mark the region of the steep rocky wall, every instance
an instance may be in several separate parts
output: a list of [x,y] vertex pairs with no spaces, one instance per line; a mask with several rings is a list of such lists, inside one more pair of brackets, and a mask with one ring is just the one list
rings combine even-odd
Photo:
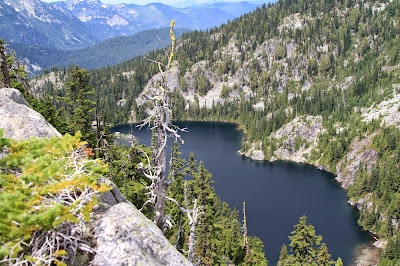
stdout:
[[368,148],[373,138],[377,133],[373,133],[366,138],[362,140],[356,138],[352,141],[350,150],[344,158],[344,159],[339,162],[336,168],[337,175],[336,180],[340,183],[343,188],[347,190],[350,186],[354,184],[356,175],[361,164],[366,165],[369,174],[378,157],[378,152],[374,150]]
[[[311,150],[318,144],[319,137],[325,130],[322,126],[322,120],[323,120],[321,116],[309,116],[305,117],[297,117],[283,127],[279,129],[271,135],[273,138],[277,139],[280,146],[274,153],[272,160],[288,160],[302,163],[307,162],[306,154],[311,154]],[[300,139],[301,141],[300,147],[296,147],[296,139]],[[308,143],[308,145],[304,144]]]

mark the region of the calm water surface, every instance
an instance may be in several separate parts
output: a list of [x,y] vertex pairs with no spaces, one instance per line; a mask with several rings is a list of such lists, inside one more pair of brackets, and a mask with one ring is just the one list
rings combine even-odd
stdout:
[[[183,156],[187,159],[190,152],[194,152],[196,160],[203,161],[206,168],[213,174],[214,185],[217,195],[232,207],[242,210],[243,201],[246,202],[247,223],[249,235],[256,235],[264,242],[266,255],[269,265],[276,265],[282,244],[290,244],[288,237],[298,222],[300,216],[304,215],[308,217],[307,221],[313,225],[317,233],[323,235],[323,239],[334,259],[341,257],[345,266],[349,265],[354,257],[355,248],[372,240],[371,236],[357,225],[358,214],[347,202],[346,194],[335,180],[333,175],[319,170],[312,166],[285,162],[260,162],[251,160],[238,154],[237,151],[241,148],[242,132],[238,130],[236,125],[230,123],[208,122],[176,122],[179,127],[187,127],[189,132],[181,134],[186,144],[180,146]],[[150,145],[151,132],[134,128],[133,133],[138,138],[140,143]],[[124,133],[130,133],[130,125],[121,125],[112,129]]]

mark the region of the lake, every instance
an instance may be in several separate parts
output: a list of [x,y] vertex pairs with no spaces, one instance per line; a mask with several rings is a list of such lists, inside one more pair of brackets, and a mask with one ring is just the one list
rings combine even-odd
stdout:
[[[281,161],[277,162],[266,162],[254,161],[237,153],[241,146],[243,133],[233,123],[207,122],[175,122],[179,127],[188,127],[188,133],[183,133],[182,137],[185,142],[181,147],[183,157],[187,159],[191,151],[195,154],[195,159],[203,161],[205,166],[213,175],[214,187],[220,199],[227,202],[232,208],[236,208],[242,212],[243,201],[246,201],[246,210],[248,234],[258,236],[264,243],[264,248],[269,265],[276,265],[282,245],[290,243],[288,237],[298,222],[300,216],[307,215],[307,222],[314,226],[317,234],[321,234],[333,258],[341,257],[345,265],[350,265],[354,257],[355,249],[361,245],[366,245],[373,240],[369,233],[362,231],[357,224],[358,212],[348,204],[346,193],[335,180],[333,175],[319,170],[312,166]],[[142,144],[150,145],[151,132],[144,128],[140,131],[133,127],[133,133]],[[120,125],[113,128],[112,132],[130,133],[130,125]]]

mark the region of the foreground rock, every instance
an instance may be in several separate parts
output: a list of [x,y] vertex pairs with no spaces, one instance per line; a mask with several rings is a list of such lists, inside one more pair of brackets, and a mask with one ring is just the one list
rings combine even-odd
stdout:
[[48,123],[42,115],[31,109],[19,91],[15,89],[7,88],[2,88],[0,91],[0,128],[4,130],[4,137],[16,139],[23,139],[24,140],[32,137],[49,138],[61,135],[52,125]]
[[186,258],[173,247],[163,235],[159,228],[151,221],[142,214],[136,207],[129,203],[118,203],[102,214],[100,219],[96,223],[94,230],[94,237],[97,243],[95,259],[91,262],[91,265],[102,265],[106,266],[119,265],[192,265]]

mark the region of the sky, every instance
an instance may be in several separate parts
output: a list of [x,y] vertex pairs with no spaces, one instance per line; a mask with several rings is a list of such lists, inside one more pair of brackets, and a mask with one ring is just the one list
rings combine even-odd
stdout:
[[[106,3],[112,4],[125,3],[130,3],[140,5],[144,5],[150,3],[161,3],[173,6],[180,7],[184,7],[189,6],[195,4],[199,5],[200,4],[208,2],[236,2],[245,1],[243,0],[100,0],[101,2]],[[51,2],[60,1],[62,0],[41,0],[45,2]],[[246,0],[249,2],[253,2],[255,0]],[[256,2],[265,2],[259,0]]]

